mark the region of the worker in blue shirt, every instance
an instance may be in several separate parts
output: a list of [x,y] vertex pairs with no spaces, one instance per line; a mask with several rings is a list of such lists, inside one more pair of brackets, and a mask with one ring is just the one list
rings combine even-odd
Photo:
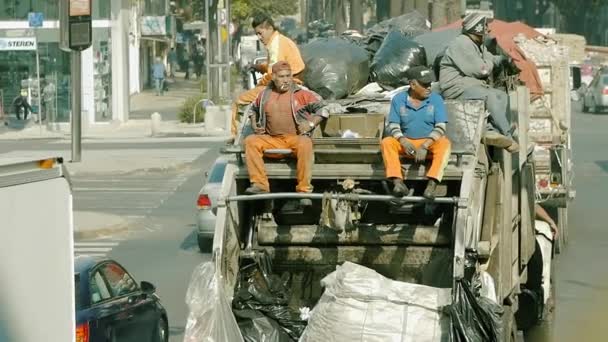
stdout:
[[444,170],[447,165],[451,151],[451,143],[445,135],[448,120],[446,108],[442,97],[430,90],[433,79],[433,74],[428,68],[421,66],[409,68],[408,75],[410,87],[408,91],[397,94],[392,100],[388,121],[388,130],[389,136],[382,139],[381,150],[386,171],[386,177],[393,181],[393,195],[401,197],[409,192],[403,181],[404,177],[401,169],[400,154],[412,159],[419,163],[431,158],[431,165],[426,175],[429,180],[423,196],[429,199],[434,199],[437,184],[441,182]]

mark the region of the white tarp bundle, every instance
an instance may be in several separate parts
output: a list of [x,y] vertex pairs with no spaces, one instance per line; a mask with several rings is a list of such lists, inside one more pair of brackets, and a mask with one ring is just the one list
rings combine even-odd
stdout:
[[312,312],[308,325],[299,342],[336,341],[359,341],[363,342],[408,341],[422,342],[431,341],[449,341],[450,317],[442,312],[442,308],[451,303],[451,290],[395,281],[387,278],[368,268],[350,262],[346,262],[322,280],[322,284],[325,288],[324,293]]

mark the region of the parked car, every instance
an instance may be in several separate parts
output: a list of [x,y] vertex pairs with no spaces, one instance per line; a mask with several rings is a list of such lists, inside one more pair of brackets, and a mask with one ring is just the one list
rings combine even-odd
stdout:
[[589,112],[593,113],[608,109],[608,68],[603,68],[598,71],[593,80],[585,91],[583,101],[583,112]]
[[104,342],[109,341],[116,342],[139,341],[168,342],[168,320],[166,311],[155,292],[155,286],[149,282],[143,281],[138,285],[132,276],[117,262],[109,259],[86,256],[79,256],[75,258],[74,275],[76,314],[76,342]]
[[209,171],[205,172],[206,182],[201,189],[197,197],[197,234],[197,238],[200,251],[204,253],[211,251],[216,219],[217,202],[223,179],[227,161],[224,157],[219,157],[214,163]]

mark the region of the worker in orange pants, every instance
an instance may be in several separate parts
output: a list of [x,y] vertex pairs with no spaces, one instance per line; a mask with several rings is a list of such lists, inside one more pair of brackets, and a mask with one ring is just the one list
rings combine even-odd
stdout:
[[305,66],[299,50],[296,43],[287,37],[281,34],[276,28],[272,18],[265,14],[261,14],[254,17],[252,22],[252,26],[255,31],[258,38],[264,45],[267,51],[268,56],[267,63],[253,66],[257,71],[265,73],[256,87],[241,94],[233,104],[232,109],[232,123],[231,131],[233,136],[237,135],[238,115],[239,106],[250,105],[257,97],[272,81],[272,66],[279,61],[284,61],[289,63],[295,83],[301,84],[300,78]]
[[[382,140],[381,149],[387,178],[392,179],[398,179],[403,180],[403,176],[401,167],[400,156],[404,155],[409,158],[415,159],[415,156],[407,153],[404,147],[399,140],[393,137],[387,137]],[[425,158],[431,160],[431,165],[426,174],[427,178],[434,180],[440,183],[443,177],[444,170],[448,163],[451,152],[451,142],[445,137],[441,137],[428,147],[429,154]],[[404,137],[401,139],[406,139],[414,148],[414,150],[421,148],[428,139],[411,139]],[[431,197],[430,193],[425,197]]]
[[401,170],[400,155],[404,155],[421,164],[431,158],[431,166],[427,173],[428,183],[423,196],[429,199],[434,199],[437,184],[441,182],[444,170],[447,165],[451,151],[450,141],[445,136],[448,118],[444,102],[440,95],[434,93],[430,90],[433,79],[432,72],[422,65],[408,69],[408,74],[410,89],[394,96],[391,103],[391,107],[388,119],[388,129],[391,135],[382,140],[381,149],[387,178],[393,181],[393,192],[395,196],[401,197],[409,192],[403,181],[403,175]]
[[258,187],[264,192],[269,192],[270,190],[263,159],[264,154],[264,150],[273,149],[291,149],[297,161],[296,172],[297,183],[296,192],[312,192],[311,179],[311,171],[314,160],[312,139],[304,135],[284,135],[280,136],[260,135],[250,135],[245,140],[246,161],[251,183]]
[[[255,194],[266,193],[270,191],[269,184],[263,161],[264,151],[270,149],[291,149],[293,155],[297,160],[297,192],[312,192],[311,179],[311,171],[313,163],[313,146],[310,134],[329,114],[319,96],[313,92],[302,88],[294,83],[290,65],[284,61],[279,61],[273,65],[273,83],[263,91],[252,104],[248,112],[254,134],[248,136],[244,141],[246,162],[251,184],[251,186],[244,191],[249,194]],[[304,206],[312,205],[311,199],[304,199],[299,202]]]

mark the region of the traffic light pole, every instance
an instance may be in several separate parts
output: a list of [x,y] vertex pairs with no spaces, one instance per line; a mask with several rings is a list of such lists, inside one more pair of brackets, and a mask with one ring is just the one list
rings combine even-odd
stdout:
[[81,78],[81,51],[71,51],[71,77],[72,87],[71,106],[72,110],[71,121],[71,136],[72,140],[71,142],[72,162],[81,162],[81,115],[82,111],[81,92],[82,85]]

